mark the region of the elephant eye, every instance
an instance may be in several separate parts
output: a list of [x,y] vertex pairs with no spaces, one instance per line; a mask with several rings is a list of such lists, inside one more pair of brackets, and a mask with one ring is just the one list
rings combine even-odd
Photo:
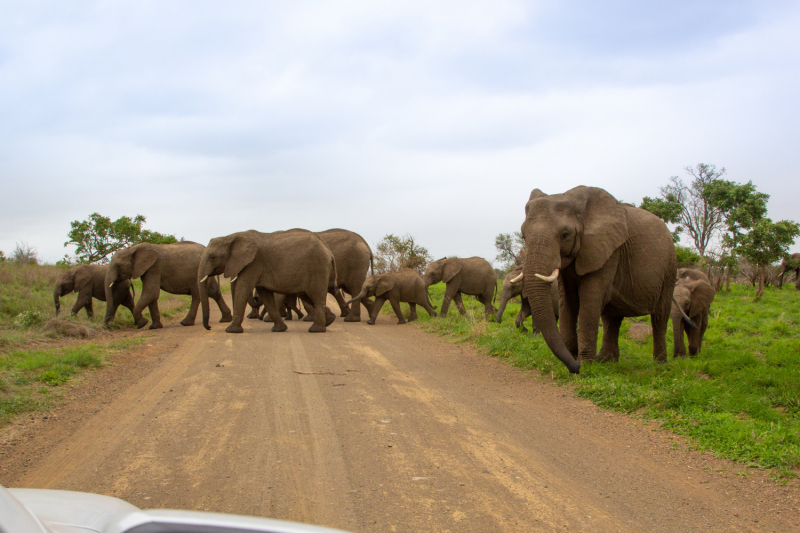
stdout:
[[564,231],[561,236],[561,239],[564,240],[568,239],[570,236],[570,232],[566,231]]

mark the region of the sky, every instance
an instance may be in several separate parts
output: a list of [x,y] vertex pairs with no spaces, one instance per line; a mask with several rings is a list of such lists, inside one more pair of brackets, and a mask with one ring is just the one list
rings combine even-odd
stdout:
[[536,187],[553,195],[579,185],[600,186],[622,201],[639,203],[644,196],[656,196],[672,175],[688,179],[685,167],[705,163],[726,168],[726,179],[752,183],[769,195],[770,218],[800,220],[798,124],[800,117],[800,4],[793,1],[450,1],[168,1],[1,1],[0,17],[0,249],[8,256],[19,242],[36,248],[41,258],[52,263],[75,250],[64,246],[71,221],[86,219],[93,211],[109,217],[145,215],[146,228],[206,244],[211,238],[253,228],[265,232],[300,227],[318,231],[340,226],[360,233],[373,247],[385,234],[411,235],[436,258],[447,255],[495,257],[494,236],[519,230],[530,191]]

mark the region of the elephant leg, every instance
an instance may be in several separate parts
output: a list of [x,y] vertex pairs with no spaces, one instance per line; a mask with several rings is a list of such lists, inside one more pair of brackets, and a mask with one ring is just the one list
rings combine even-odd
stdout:
[[620,354],[618,342],[619,332],[623,317],[612,317],[604,315],[601,317],[603,326],[603,341],[600,352],[598,354],[598,360],[605,362],[618,362]]
[[314,297],[307,295],[303,295],[303,300],[309,299],[314,308],[313,317],[313,322],[308,331],[313,333],[316,332],[326,332],[327,326],[335,320],[335,316],[325,304],[327,295],[327,290],[319,294],[315,294]]
[[701,334],[699,329],[695,330],[690,330],[688,333],[688,338],[689,342],[688,351],[690,357],[695,357],[700,350]]
[[295,296],[285,299],[285,304],[287,307],[287,313],[289,310],[293,310],[297,316],[298,320],[302,319],[304,316],[298,305],[298,298]]
[[233,299],[233,310],[231,323],[226,327],[225,331],[229,333],[241,333],[244,331],[242,325],[244,319],[248,301],[254,288],[257,279],[248,275],[246,279],[241,273],[237,280],[231,284]]
[[[520,310],[515,321],[515,323],[522,333],[527,333],[527,329],[524,325],[524,321],[531,315],[532,311],[528,299],[521,295],[521,303]],[[532,335],[536,335],[540,332],[538,327],[536,325],[532,320]]]
[[368,315],[371,315],[373,307],[375,303],[374,300],[365,297],[360,300],[360,303],[366,308]]
[[192,288],[191,297],[191,301],[190,308],[186,316],[180,323],[181,325],[186,326],[193,326],[195,322],[200,302],[199,287]]
[[461,316],[466,316],[466,310],[463,303],[462,294],[460,291],[454,295],[453,300]]
[[687,355],[686,346],[684,340],[685,325],[682,318],[677,320],[673,320],[673,337],[674,341],[673,352],[674,357],[684,357]]
[[264,321],[268,321],[268,316],[267,309],[265,305],[262,305],[259,315],[259,319]]
[[149,329],[159,329],[163,328],[163,323],[162,325],[160,311],[158,307],[157,299],[151,302],[148,306],[152,322]]
[[558,325],[563,340],[567,348],[573,356],[577,359],[579,354],[579,345],[577,333],[578,319],[580,306],[579,301],[579,294],[577,288],[573,287],[567,287],[563,284],[560,284],[564,290],[564,297],[560,303]]
[[[285,323],[280,315],[280,311],[275,301],[275,296],[273,292],[261,287],[257,287],[256,289],[262,302],[266,309],[269,317],[273,323],[272,332],[281,332],[285,331],[289,328]],[[266,318],[263,320],[267,321]]]
[[399,301],[397,297],[390,296],[389,299],[390,304],[398,319],[398,324],[404,324],[407,322],[403,316]]
[[669,307],[664,310],[650,315],[653,334],[653,356],[656,361],[663,363],[667,362],[666,339],[666,332],[670,316]]
[[329,289],[329,293],[333,295],[337,302],[339,306],[340,310],[340,317],[347,317],[351,309],[346,303],[346,301],[343,297],[341,292],[341,288],[338,290]]
[[[160,276],[146,272],[142,277],[142,291],[138,301],[135,306],[133,311],[133,315],[136,326],[140,329],[147,325],[148,320],[143,317],[142,312],[146,307],[149,308],[151,303],[156,302],[160,294]],[[151,309],[151,319],[155,325],[155,317],[153,317]]]
[[702,313],[702,322],[700,328],[699,337],[698,350],[698,354],[702,348],[702,344],[704,339],[704,335],[706,331],[708,324],[708,317],[709,311],[707,310]]
[[450,302],[455,298],[458,293],[458,287],[453,283],[448,283],[446,286],[445,292],[439,316],[444,317],[447,313],[449,309]]
[[[371,309],[371,305],[367,306],[366,298],[364,299],[351,302],[348,313],[345,319],[345,322],[361,322],[361,312],[362,302],[367,307],[368,313]],[[361,285],[354,285],[353,282],[348,282],[344,288],[351,297],[357,295],[360,289]],[[358,287],[355,289],[351,290],[352,287]]]
[[410,312],[408,321],[410,322],[418,319],[416,307],[418,305],[414,302],[409,302]]
[[367,323],[370,325],[374,325],[382,307],[385,302],[385,298],[381,297],[376,297],[375,303],[372,311],[370,314],[370,318]]
[[93,303],[92,298],[90,295],[86,303],[85,308],[89,319],[93,319],[94,315],[93,308]]

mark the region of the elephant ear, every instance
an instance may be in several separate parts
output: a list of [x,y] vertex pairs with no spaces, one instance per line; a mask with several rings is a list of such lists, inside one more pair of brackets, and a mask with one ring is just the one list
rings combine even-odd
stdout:
[[254,261],[258,248],[256,242],[251,238],[237,236],[232,242],[230,246],[230,254],[224,272],[225,277],[233,279],[238,276],[241,271],[248,265]]
[[569,191],[564,194],[576,200],[583,217],[583,231],[580,243],[580,248],[575,261],[576,273],[581,276],[601,269],[616,249],[620,247],[629,237],[627,214],[625,206],[616,200],[611,194],[600,188],[581,186]]
[[446,262],[443,269],[443,273],[442,282],[446,283],[450,282],[462,269],[461,264],[456,260],[452,260]]
[[87,268],[79,268],[74,274],[73,280],[74,284],[74,291],[78,292],[84,288],[92,279],[92,272]]
[[393,288],[395,284],[395,280],[391,277],[385,276],[378,281],[375,292],[376,296],[380,296]]
[[703,310],[708,308],[714,300],[715,294],[714,288],[708,283],[702,280],[689,284],[692,296],[691,297],[691,303],[688,315],[692,317],[699,315]]
[[139,245],[135,252],[132,255],[132,278],[139,278],[155,263],[158,258],[158,253],[154,246],[148,243],[148,244]]

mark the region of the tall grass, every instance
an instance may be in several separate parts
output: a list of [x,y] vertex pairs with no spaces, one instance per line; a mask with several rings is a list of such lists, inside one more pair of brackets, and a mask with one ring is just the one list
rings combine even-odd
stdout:
[[[469,315],[462,319],[452,307],[447,318],[431,319],[424,313],[419,314],[422,327],[457,342],[469,341],[518,367],[539,370],[542,376],[573,386],[577,393],[602,407],[660,421],[664,427],[690,438],[695,447],[756,467],[773,468],[782,475],[790,475],[800,464],[800,293],[792,287],[779,291],[769,287],[760,301],[755,302],[755,290],[748,286],[733,285],[730,293],[718,292],[713,305],[702,351],[696,358],[670,359],[667,364],[654,363],[652,356],[652,337],[639,341],[628,337],[627,332],[632,322],[650,322],[647,317],[625,320],[620,331],[620,362],[583,365],[580,376],[571,376],[550,351],[542,337],[521,334],[512,325],[520,305],[508,304],[502,325],[482,320],[483,306],[471,298],[464,298]],[[435,306],[441,304],[444,285],[430,287]],[[671,324],[667,333],[668,353],[673,353]]]

